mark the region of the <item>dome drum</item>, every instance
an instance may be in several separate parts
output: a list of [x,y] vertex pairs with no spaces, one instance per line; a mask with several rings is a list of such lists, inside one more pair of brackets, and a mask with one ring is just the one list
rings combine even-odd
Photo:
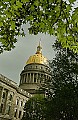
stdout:
[[21,72],[30,71],[37,71],[46,72],[46,73],[51,75],[52,73],[51,68],[49,66],[42,64],[34,63],[30,63],[32,64],[29,64],[25,66],[23,71]]

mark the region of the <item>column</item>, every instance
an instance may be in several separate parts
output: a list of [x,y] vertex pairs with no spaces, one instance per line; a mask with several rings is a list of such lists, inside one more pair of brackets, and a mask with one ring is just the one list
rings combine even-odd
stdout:
[[23,83],[25,83],[25,76],[24,74],[24,79]]
[[24,83],[26,83],[26,75],[25,73],[25,78]]
[[34,82],[34,72],[33,74],[33,84]]
[[9,99],[10,91],[8,89],[6,92],[6,100],[5,111],[7,115],[9,113],[7,112],[11,112],[7,110],[10,110],[8,108],[10,104],[11,106],[11,102],[9,105]]
[[33,73],[31,73],[31,83],[33,83]]
[[23,83],[22,80],[23,80],[23,76],[21,74],[21,85]]
[[4,115],[7,109],[7,104],[8,106],[7,102],[8,104],[8,98],[9,92],[8,91],[10,90],[6,89],[6,91],[4,88],[4,92],[5,96],[3,99],[3,105],[4,103],[3,111]]
[[37,79],[36,81],[38,84],[38,72],[36,76],[37,76],[36,80]]
[[26,80],[28,84],[28,72],[27,75]]
[[24,84],[25,77],[23,73],[23,82]]
[[2,97],[4,89],[2,86],[0,96],[0,104],[1,106]]
[[29,80],[31,84],[31,72],[30,74],[30,80]]

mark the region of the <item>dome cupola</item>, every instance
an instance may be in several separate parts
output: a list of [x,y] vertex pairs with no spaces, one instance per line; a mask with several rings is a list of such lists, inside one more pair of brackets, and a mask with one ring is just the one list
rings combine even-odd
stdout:
[[48,65],[48,61],[47,58],[42,55],[42,50],[41,43],[39,41],[39,45],[38,45],[36,53],[34,55],[30,56],[26,63],[27,64],[36,63]]

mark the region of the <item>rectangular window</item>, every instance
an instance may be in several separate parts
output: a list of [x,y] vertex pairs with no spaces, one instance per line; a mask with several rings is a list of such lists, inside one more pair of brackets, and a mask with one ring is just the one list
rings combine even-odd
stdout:
[[36,78],[34,78],[34,83],[36,83]]
[[4,112],[3,111],[3,104],[1,104],[0,109],[0,113]]
[[18,116],[17,115],[17,109],[15,109],[15,112],[14,117]]
[[12,98],[12,95],[10,94],[9,99],[11,102]]
[[21,101],[21,107],[23,105],[23,101]]
[[21,118],[21,113],[23,112],[19,111],[19,118]]
[[5,99],[5,92],[3,92],[3,94],[2,98]]

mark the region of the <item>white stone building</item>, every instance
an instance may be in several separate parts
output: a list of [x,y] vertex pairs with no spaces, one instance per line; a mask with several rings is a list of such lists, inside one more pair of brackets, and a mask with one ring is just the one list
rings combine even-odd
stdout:
[[11,80],[10,80],[6,77],[0,74],[0,120],[20,120],[22,117],[24,111],[23,109],[26,102],[32,95],[29,93],[20,88],[17,84],[18,83],[16,83]]

